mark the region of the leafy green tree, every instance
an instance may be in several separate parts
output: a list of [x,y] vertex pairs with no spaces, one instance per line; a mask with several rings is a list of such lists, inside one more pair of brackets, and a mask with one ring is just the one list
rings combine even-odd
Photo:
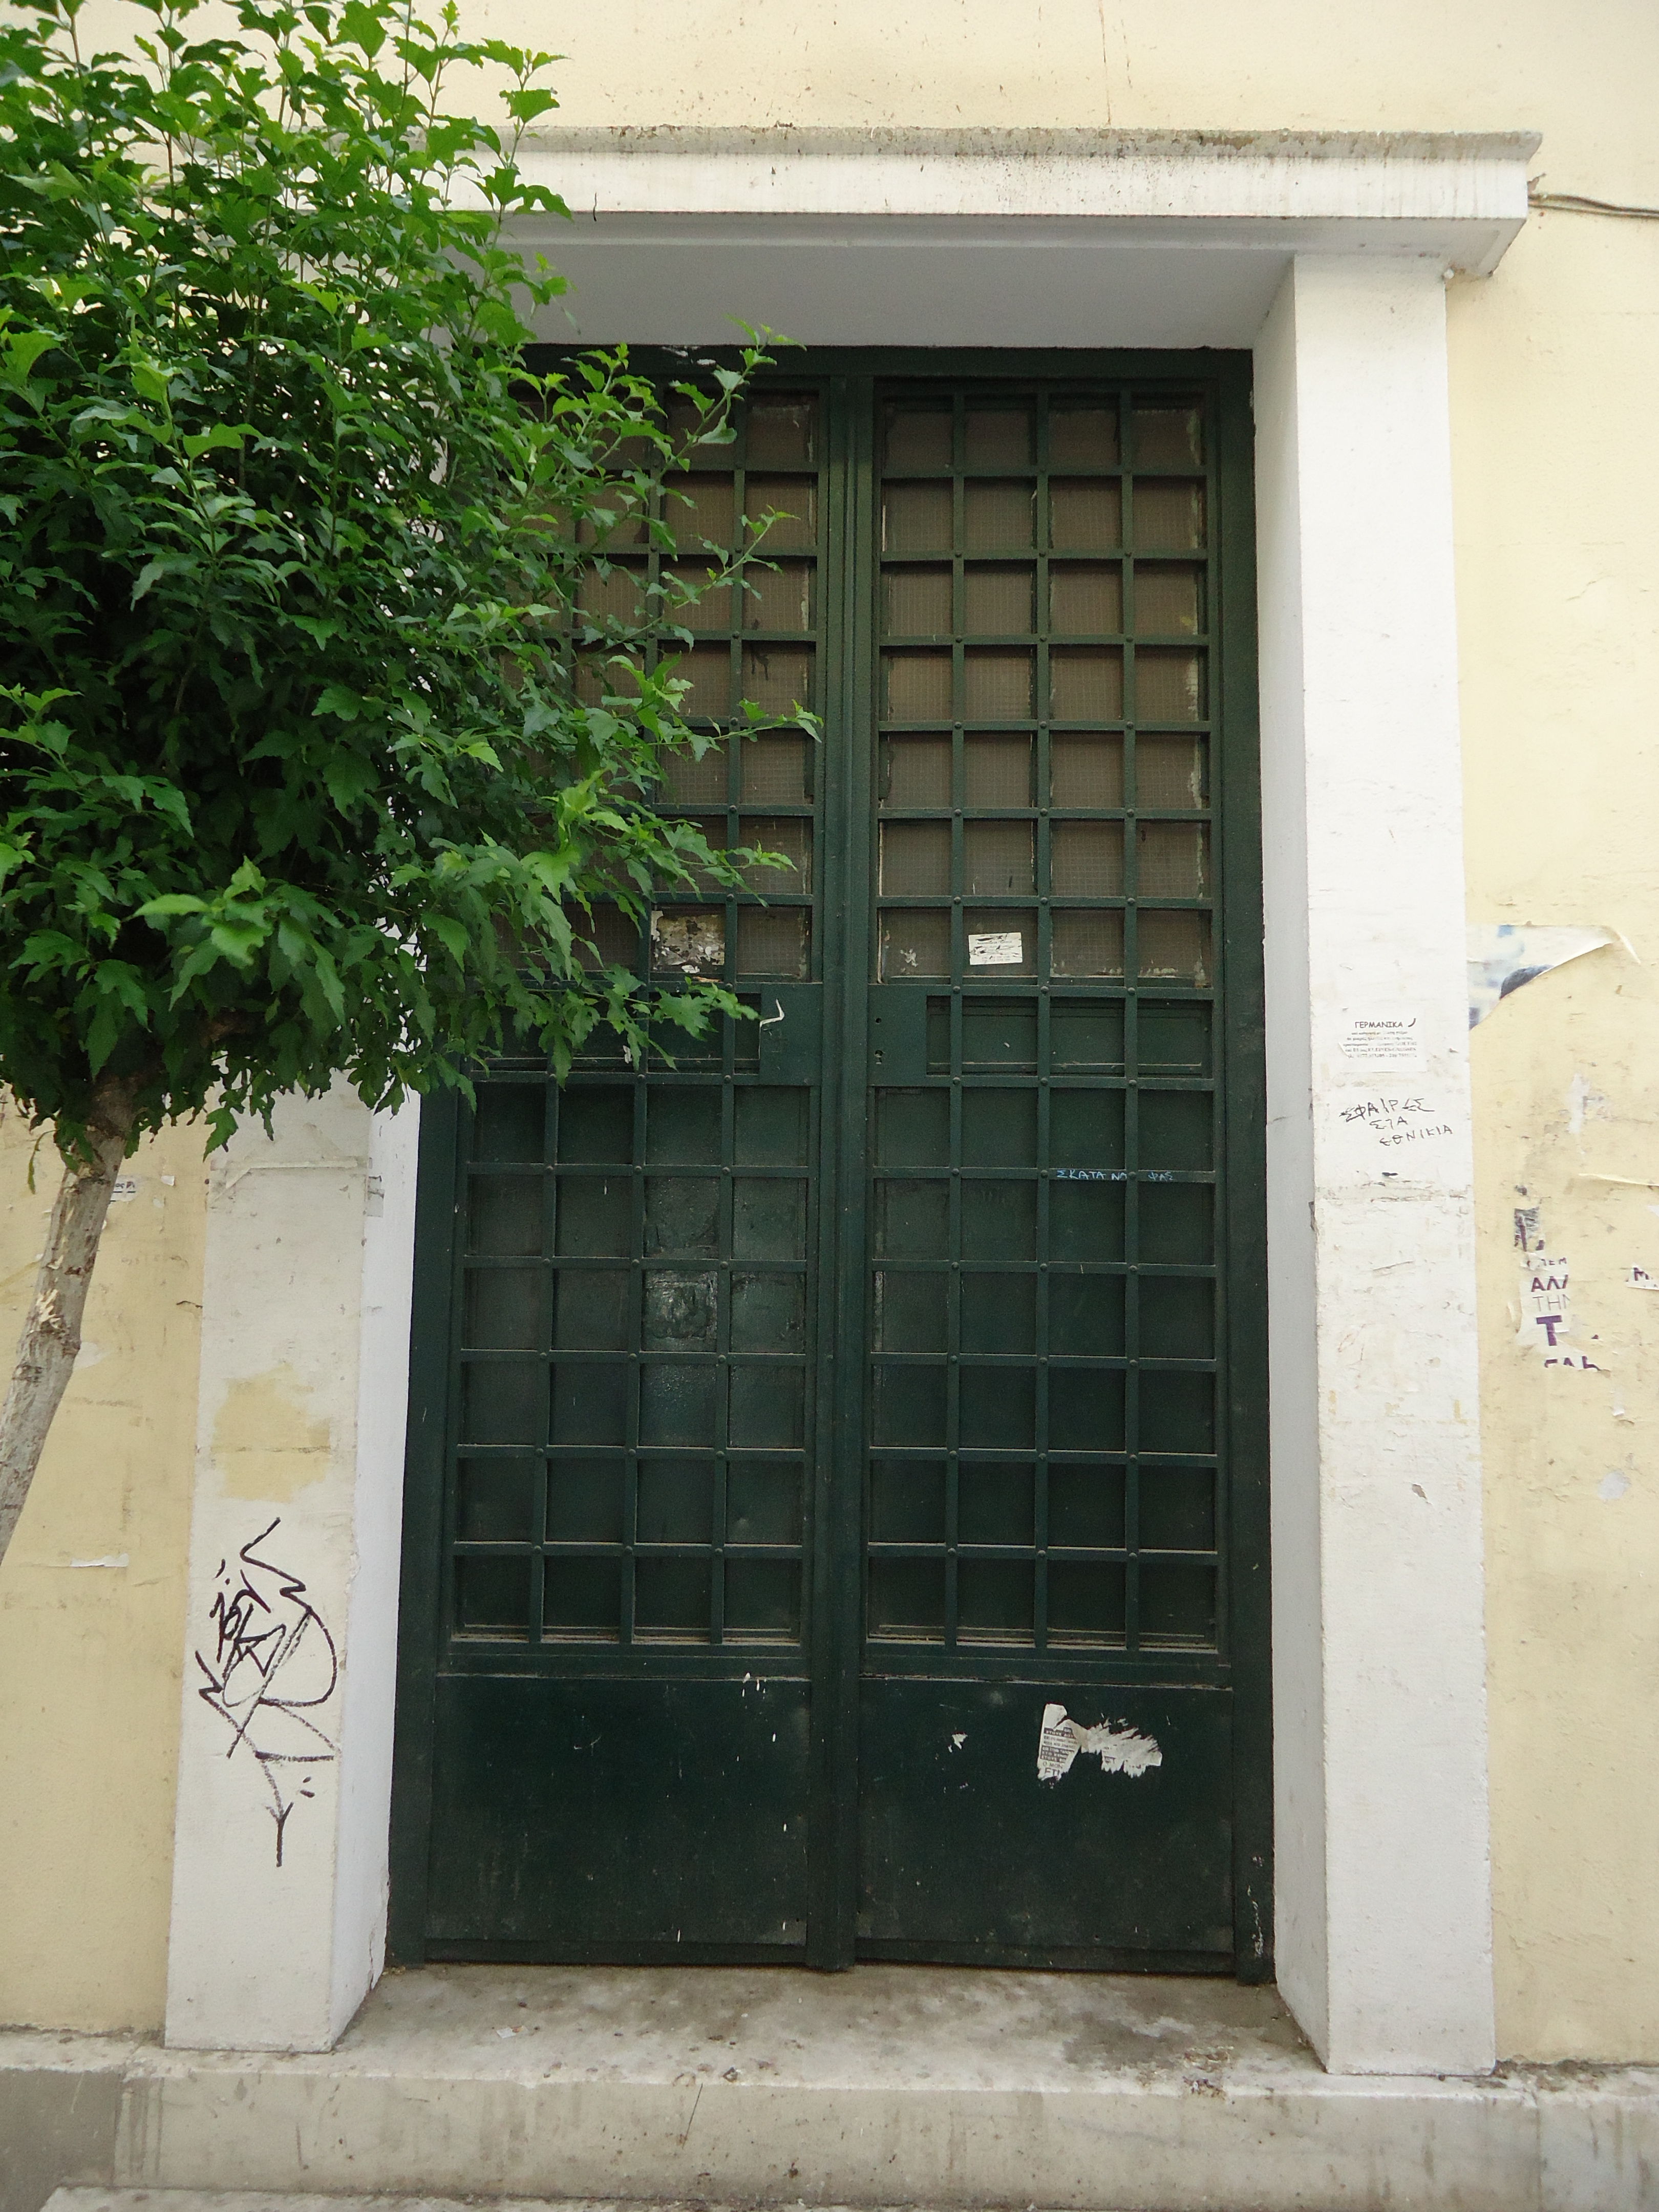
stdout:
[[[142,1134],[179,1116],[207,1115],[210,1147],[289,1090],[315,1095],[343,1074],[372,1105],[452,1084],[508,1039],[534,1038],[559,1077],[596,1023],[618,1029],[637,1055],[665,1021],[694,1031],[737,1003],[707,980],[656,993],[602,958],[592,918],[600,901],[643,918],[653,888],[732,882],[753,854],[719,853],[652,804],[663,756],[712,742],[687,726],[673,658],[690,586],[666,583],[631,626],[583,613],[616,530],[643,525],[664,550],[696,531],[662,481],[690,444],[730,438],[730,411],[760,356],[661,394],[611,352],[536,377],[524,367],[529,316],[562,287],[511,246],[513,218],[563,208],[519,167],[522,132],[553,104],[547,55],[459,37],[453,4],[434,22],[392,0],[239,0],[235,36],[191,36],[195,0],[137,0],[129,52],[82,54],[74,0],[10,0],[0,43],[0,1079],[63,1155],[64,1176],[0,1427],[0,1558],[69,1376],[114,1173]],[[500,128],[447,111],[443,89],[456,68],[489,69],[506,87]]]

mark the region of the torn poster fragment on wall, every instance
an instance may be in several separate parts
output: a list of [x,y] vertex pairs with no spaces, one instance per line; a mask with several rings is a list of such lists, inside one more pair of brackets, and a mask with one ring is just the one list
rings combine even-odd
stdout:
[[1098,1756],[1103,1773],[1122,1773],[1133,1778],[1162,1764],[1162,1750],[1156,1741],[1126,1726],[1120,1728],[1107,1721],[1086,1727],[1068,1717],[1065,1706],[1053,1702],[1045,1705],[1040,1728],[1036,1766],[1039,1782],[1057,1782],[1068,1773],[1079,1754]]
[[1468,928],[1468,969],[1470,1028],[1477,1025],[1492,1012],[1500,1000],[1538,976],[1616,940],[1617,932],[1601,927],[1538,927],[1502,924],[1472,924]]
[[1531,1257],[1520,1279],[1520,1317],[1516,1337],[1522,1348],[1538,1354],[1545,1365],[1604,1372],[1602,1365],[1571,1342],[1572,1322],[1570,1269],[1566,1257],[1539,1255]]

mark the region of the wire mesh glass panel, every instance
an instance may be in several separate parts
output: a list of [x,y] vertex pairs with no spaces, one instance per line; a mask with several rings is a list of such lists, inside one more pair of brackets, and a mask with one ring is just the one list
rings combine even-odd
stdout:
[[963,742],[964,799],[969,808],[1028,808],[1034,803],[1033,780],[1035,744],[1030,735],[998,732],[968,732]]
[[1049,629],[1057,635],[1113,635],[1121,632],[1123,611],[1121,571],[1118,567],[1102,564],[1069,564],[1052,567],[1049,572],[1050,605]]
[[896,636],[949,636],[952,628],[952,576],[950,568],[916,567],[889,568],[883,572],[884,627],[888,635]]

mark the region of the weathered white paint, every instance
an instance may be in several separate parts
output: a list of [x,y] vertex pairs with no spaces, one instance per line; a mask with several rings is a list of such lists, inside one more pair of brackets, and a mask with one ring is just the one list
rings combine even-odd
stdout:
[[[1347,2071],[1478,2071],[1493,2063],[1480,1511],[1452,529],[1443,284],[1431,267],[1315,257],[1298,260],[1276,301],[1256,356],[1268,1034],[1278,1958],[1279,1984],[1328,2065]],[[1345,1063],[1341,1045],[1358,1012],[1384,1000],[1419,1012],[1423,1073],[1395,1080]],[[1419,1151],[1382,1148],[1364,1136],[1366,1109],[1401,1091],[1422,1099],[1436,1136]]]
[[[343,1085],[323,1099],[283,1101],[269,1139],[257,1124],[243,1129],[211,1165],[167,2011],[168,2044],[192,2048],[327,2049],[380,1972],[383,1948],[402,1457],[412,1253],[415,1114],[374,1117]],[[228,1698],[244,1735],[200,1694],[236,1656],[236,1640],[216,1634],[215,1606],[246,1583],[254,1595]],[[285,1632],[295,1644],[265,1694],[321,1699],[295,1714],[258,1703],[261,1668]],[[369,1175],[381,1181],[380,1212],[364,1206]],[[264,1531],[245,1571],[238,1555]],[[255,1749],[283,1754],[263,1768]]]
[[[797,166],[795,192],[819,212],[753,211],[755,149],[696,149],[703,214],[652,211],[693,188],[636,154],[604,153],[623,212],[559,237],[559,259],[583,285],[585,335],[703,343],[734,304],[809,341],[918,345],[1256,343],[1268,963],[1279,1941],[1281,1987],[1334,2071],[1474,2072],[1492,2064],[1492,2037],[1457,738],[1442,266],[1486,267],[1523,216],[1526,137],[1463,147],[1414,140],[1410,191],[1388,203],[1389,154],[1370,141],[1367,203],[1340,154],[1285,173],[1290,199],[1342,179],[1309,219],[1219,204],[1180,218],[1042,216],[1044,175],[1063,204],[1072,152],[1018,151],[1030,208],[1016,220],[969,204],[988,169],[903,154],[939,204],[879,216],[834,206],[870,168]],[[379,1305],[389,1342],[395,1298],[356,1289],[344,1250],[362,1226],[366,1130],[335,1121],[343,1174],[268,1175],[240,1202],[228,1176],[210,1225],[203,1437],[229,1382],[289,1363],[338,1423],[327,1480],[284,1521],[312,1547],[301,1565],[347,1626],[344,1769],[327,1771],[337,1810],[294,1834],[293,1884],[273,1873],[264,1820],[187,1695],[170,2039],[310,2048],[335,2034],[378,1961],[395,1572],[395,1449],[357,1479],[343,1437],[358,1419],[358,1309]],[[1453,1133],[1407,1175],[1343,1117],[1360,1092],[1340,1049],[1358,1018],[1404,1005],[1421,1012],[1423,1076]],[[205,1442],[192,1563],[192,1632],[211,1595],[213,1565],[247,1516],[226,1507]],[[315,1265],[295,1270],[281,1247],[305,1219],[315,1231]],[[349,1589],[351,1563],[372,1530],[374,1568]],[[406,1312],[410,1240],[390,1237]],[[303,1109],[280,1132],[307,1160]]]

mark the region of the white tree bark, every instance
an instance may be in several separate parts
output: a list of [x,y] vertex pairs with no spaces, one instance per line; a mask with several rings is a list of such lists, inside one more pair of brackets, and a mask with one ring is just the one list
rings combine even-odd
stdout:
[[50,1428],[79,1354],[86,1298],[108,1210],[113,1183],[125,1155],[131,1123],[131,1109],[125,1099],[100,1102],[100,1127],[88,1128],[89,1164],[65,1164],[61,1185],[52,1208],[31,1305],[21,1332],[13,1374],[0,1416],[0,1563],[3,1559],[23,1507]]

